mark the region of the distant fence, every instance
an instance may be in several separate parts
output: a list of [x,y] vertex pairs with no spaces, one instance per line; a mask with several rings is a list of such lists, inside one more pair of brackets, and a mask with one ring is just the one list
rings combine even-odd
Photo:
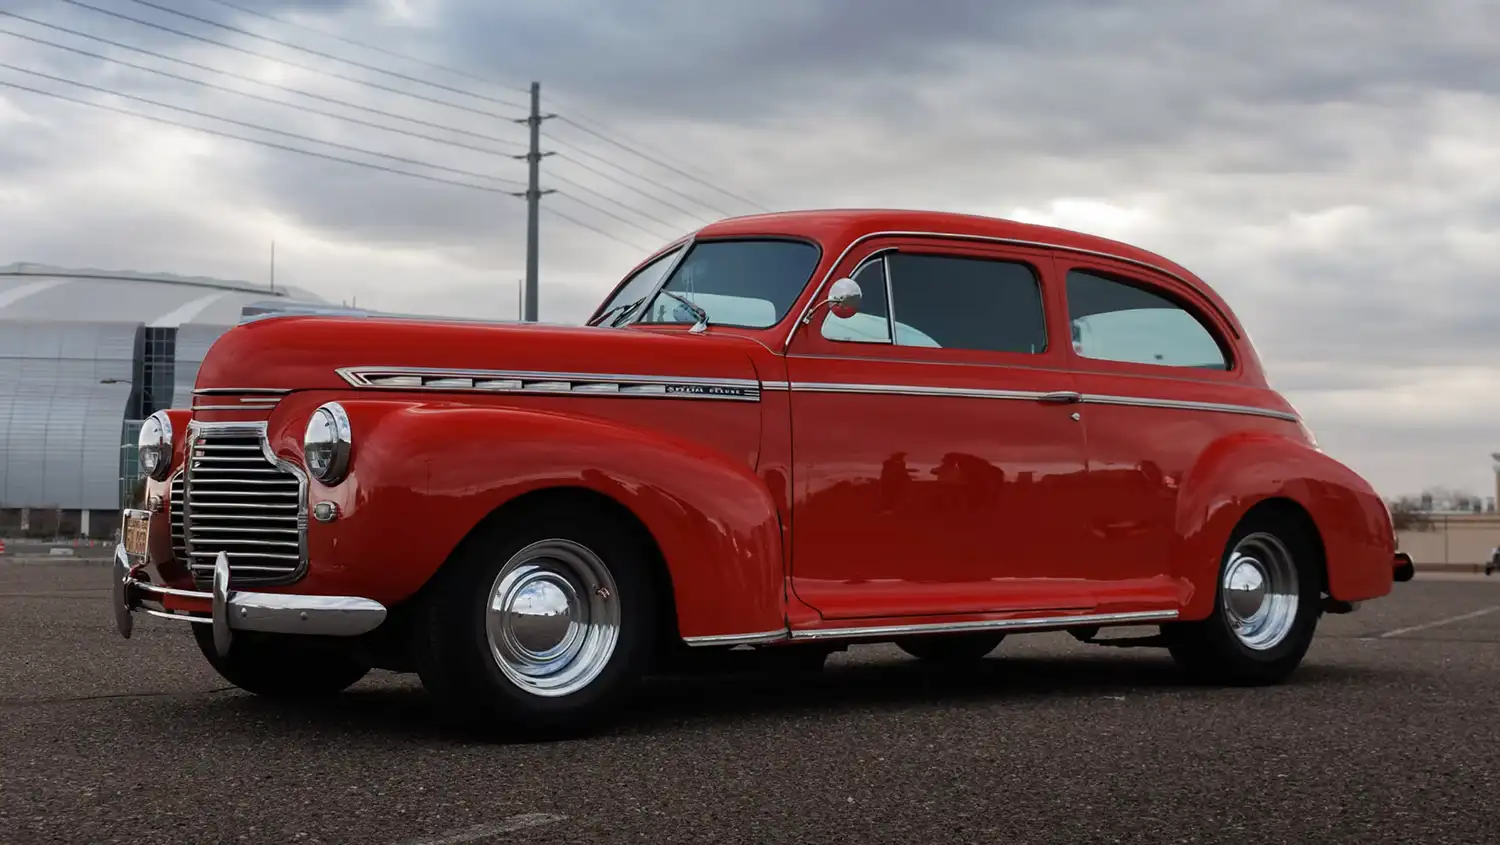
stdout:
[[1490,559],[1493,549],[1500,546],[1500,514],[1479,514],[1429,515],[1431,526],[1429,531],[1403,531],[1398,534],[1399,549],[1410,554],[1418,568],[1479,569]]

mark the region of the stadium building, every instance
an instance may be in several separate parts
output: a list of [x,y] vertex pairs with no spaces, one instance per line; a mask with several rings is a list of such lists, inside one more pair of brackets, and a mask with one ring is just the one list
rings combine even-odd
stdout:
[[212,343],[246,314],[301,304],[324,305],[317,297],[301,290],[176,275],[67,269],[29,264],[0,265],[0,537],[108,537],[114,532],[121,506],[136,478],[135,441],[142,421],[157,410],[188,407],[199,366]]

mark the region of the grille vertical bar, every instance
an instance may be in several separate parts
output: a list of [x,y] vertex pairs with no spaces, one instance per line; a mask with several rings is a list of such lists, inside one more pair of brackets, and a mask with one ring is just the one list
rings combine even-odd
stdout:
[[184,492],[183,474],[180,470],[171,479],[169,486],[169,500],[168,504],[172,550],[175,559],[182,562],[188,562],[185,538],[183,514]]
[[221,551],[227,555],[234,585],[265,585],[287,583],[302,577],[306,561],[305,542],[306,529],[305,478],[293,465],[277,460],[266,445],[263,423],[194,424],[191,428],[183,498],[184,541],[186,556],[196,580],[203,585],[211,584],[213,563]]

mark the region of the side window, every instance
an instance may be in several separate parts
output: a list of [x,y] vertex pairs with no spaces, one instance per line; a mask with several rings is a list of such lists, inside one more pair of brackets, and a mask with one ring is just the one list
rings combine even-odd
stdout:
[[680,248],[666,253],[644,266],[616,292],[606,307],[599,312],[602,316],[643,298],[657,285],[680,251]]
[[859,313],[847,318],[840,318],[829,312],[823,321],[821,331],[824,338],[837,341],[891,343],[891,335],[884,255],[877,255],[862,263],[851,276],[861,287],[861,304]]
[[891,288],[891,311],[896,325],[896,344],[996,352],[1040,354],[1048,348],[1039,279],[1031,267],[1020,262],[962,257],[896,253],[888,257]]
[[1071,270],[1067,276],[1067,298],[1074,351],[1085,358],[1162,366],[1228,370],[1228,360],[1214,333],[1193,314],[1169,299],[1136,286],[1085,271]]

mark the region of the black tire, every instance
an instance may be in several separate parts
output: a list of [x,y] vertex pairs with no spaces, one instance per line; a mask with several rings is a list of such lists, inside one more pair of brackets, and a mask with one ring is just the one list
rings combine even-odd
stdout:
[[[1262,510],[1248,515],[1234,531],[1227,544],[1218,569],[1213,612],[1205,620],[1165,624],[1161,629],[1173,658],[1192,680],[1204,683],[1247,686],[1275,684],[1286,680],[1302,661],[1313,640],[1321,612],[1323,565],[1315,537],[1304,522],[1275,511]],[[1254,557],[1259,547],[1263,557],[1274,558],[1277,544],[1286,551],[1293,565],[1294,577],[1282,579],[1290,585],[1285,591],[1290,596],[1295,587],[1296,608],[1284,614],[1285,625],[1274,625],[1275,630],[1285,631],[1279,638],[1249,645],[1254,629],[1247,627],[1245,636],[1236,633],[1234,613],[1225,599],[1225,583],[1236,549],[1243,546]]]
[[228,655],[221,658],[215,650],[211,625],[194,624],[192,628],[198,646],[212,667],[231,684],[252,694],[279,699],[310,699],[334,696],[361,680],[371,669],[350,654],[333,647],[324,647],[295,639],[235,632]]
[[[575,500],[561,507],[555,504],[524,509],[482,526],[462,544],[425,591],[414,634],[417,674],[435,701],[441,719],[454,725],[495,735],[525,734],[576,735],[603,726],[650,668],[660,635],[651,543],[640,528],[607,507],[579,505]],[[604,567],[615,588],[600,590],[605,579],[573,578],[574,600],[592,602],[590,620],[617,612],[618,625],[612,648],[600,648],[582,687],[569,691],[565,685],[540,692],[525,679],[506,672],[497,653],[524,638],[514,621],[498,635],[500,644],[492,650],[488,624],[490,597],[507,565],[541,543],[551,543],[564,554],[583,550]]]
[[981,660],[993,651],[1004,640],[1004,633],[973,633],[934,635],[906,638],[895,642],[899,649],[924,663],[941,667],[958,667],[971,665]]

